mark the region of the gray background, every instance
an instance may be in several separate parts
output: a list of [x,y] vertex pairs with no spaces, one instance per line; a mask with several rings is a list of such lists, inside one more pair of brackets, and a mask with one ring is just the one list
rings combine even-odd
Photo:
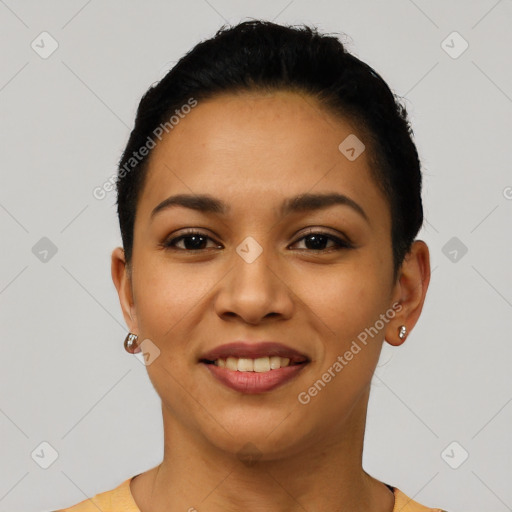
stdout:
[[[1,152],[0,223],[1,227],[0,304],[2,348],[0,363],[0,512],[47,511],[79,502],[161,462],[163,447],[160,402],[139,359],[124,352],[125,326],[110,274],[110,253],[120,242],[113,192],[101,201],[91,194],[112,175],[131,128],[140,95],[199,40],[212,36],[223,23],[233,24],[251,17],[286,23],[312,23],[324,31],[342,33],[351,51],[374,67],[407,102],[424,168],[425,226],[419,236],[430,245],[433,274],[422,318],[404,345],[396,349],[386,344],[373,382],[365,444],[364,467],[373,476],[398,487],[419,502],[457,512],[512,510],[512,395],[510,334],[512,330],[512,178],[510,155],[512,126],[511,1],[392,1],[274,0],[111,1],[79,0],[32,2],[0,0],[1,67],[0,72]],[[42,59],[53,43],[45,31],[59,44],[56,52]],[[59,455],[50,467],[52,450],[42,442],[48,442]]]

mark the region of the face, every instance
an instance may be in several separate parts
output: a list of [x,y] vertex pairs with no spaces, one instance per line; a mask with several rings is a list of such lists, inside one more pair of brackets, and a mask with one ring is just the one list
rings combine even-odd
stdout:
[[[152,359],[146,370],[163,403],[164,425],[185,429],[211,446],[235,453],[251,442],[266,459],[307,448],[320,439],[330,440],[354,423],[353,411],[363,411],[384,338],[396,340],[394,333],[410,314],[408,327],[416,318],[412,306],[396,304],[408,296],[399,280],[393,281],[390,207],[370,175],[369,147],[354,159],[351,151],[342,153],[338,146],[350,135],[364,142],[364,137],[354,125],[321,109],[314,99],[289,92],[229,94],[199,103],[152,152],[146,183],[137,205],[131,278],[126,277],[121,250],[113,252],[113,273],[129,329],[146,342]],[[210,201],[164,201],[175,195],[207,196]]]

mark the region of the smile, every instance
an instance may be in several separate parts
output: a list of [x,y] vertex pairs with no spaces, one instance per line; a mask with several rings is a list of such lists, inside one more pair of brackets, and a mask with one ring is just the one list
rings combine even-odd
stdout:
[[[269,357],[262,357],[254,359],[248,358],[244,358],[228,357],[227,359],[219,358],[213,362],[214,365],[233,371],[262,373],[287,367],[290,365],[290,358],[286,358],[277,356],[271,356]],[[302,364],[297,362],[291,364]]]
[[300,372],[310,361],[307,356],[281,344],[269,342],[254,343],[237,342],[224,345],[205,354],[199,361],[218,382],[236,391],[249,394],[256,394],[270,391],[288,382],[297,376]]

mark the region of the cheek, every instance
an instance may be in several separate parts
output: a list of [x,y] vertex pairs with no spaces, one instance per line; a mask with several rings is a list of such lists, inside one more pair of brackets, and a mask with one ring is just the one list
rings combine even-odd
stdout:
[[194,278],[198,274],[186,269],[185,265],[178,265],[163,261],[161,256],[157,258],[141,260],[134,282],[139,329],[144,336],[162,341],[179,330],[183,321],[193,310],[195,306],[199,306],[202,298],[211,286],[207,280]]
[[302,273],[299,282],[299,286],[294,290],[304,303],[324,325],[326,332],[332,332],[326,340],[336,340],[338,344],[343,344],[355,337],[368,326],[373,324],[386,307],[387,289],[387,277],[383,271],[385,266],[369,259],[360,258],[349,264],[336,266],[324,270],[320,273],[310,274],[308,278],[304,279],[307,272]]
[[[379,266],[364,265],[363,269],[355,266],[348,270],[333,272],[329,279],[317,281],[317,286],[310,285],[309,290],[302,288],[301,297],[309,297],[305,304],[316,314],[310,316],[316,324],[312,329],[321,333],[320,340],[323,346],[323,353],[319,355],[318,365],[308,388],[302,391],[316,397],[312,401],[318,409],[318,414],[328,422],[338,423],[344,421],[346,411],[351,410],[360,394],[368,387],[377,363],[382,345],[381,339],[384,335],[384,329],[376,333],[370,329],[378,320],[386,308],[386,281],[380,278]],[[319,380],[328,383],[324,386]]]

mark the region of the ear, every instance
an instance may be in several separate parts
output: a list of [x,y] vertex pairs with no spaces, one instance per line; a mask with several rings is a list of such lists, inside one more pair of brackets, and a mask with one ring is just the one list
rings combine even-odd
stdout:
[[120,247],[116,247],[112,253],[111,258],[111,273],[113,281],[118,293],[119,299],[123,314],[125,320],[131,333],[138,334],[138,326],[131,282],[131,271],[126,263],[124,249]]
[[405,258],[400,270],[398,278],[394,288],[392,304],[400,304],[393,308],[397,313],[391,322],[388,323],[385,338],[388,343],[394,346],[399,346],[406,340],[398,338],[398,334],[400,326],[405,325],[409,334],[418,320],[422,310],[430,280],[430,259],[428,247],[425,242],[418,240],[413,242],[411,249]]

